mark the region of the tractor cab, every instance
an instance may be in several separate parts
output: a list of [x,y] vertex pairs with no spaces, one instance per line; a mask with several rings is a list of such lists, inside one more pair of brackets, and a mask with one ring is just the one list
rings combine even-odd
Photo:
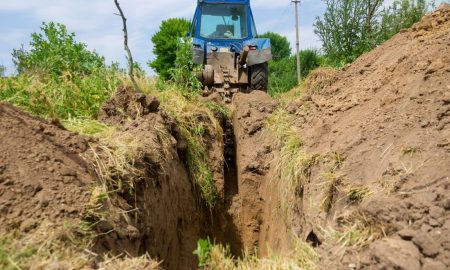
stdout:
[[209,1],[199,1],[191,31],[191,35],[194,37],[206,40],[215,40],[219,39],[226,40],[243,40],[250,39],[257,36],[256,29],[248,0],[220,1]]
[[241,90],[262,90],[267,91],[268,79],[268,70],[267,63],[272,57],[271,53],[270,40],[257,38],[257,32],[249,0],[198,0],[197,6],[189,35],[192,39],[195,63],[203,65],[201,79],[206,91],[216,91],[222,93],[228,101],[232,94]]

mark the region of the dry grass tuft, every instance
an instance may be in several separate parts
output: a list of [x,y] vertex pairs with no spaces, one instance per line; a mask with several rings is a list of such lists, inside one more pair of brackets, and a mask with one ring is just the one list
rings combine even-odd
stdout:
[[88,250],[92,243],[93,235],[89,232],[83,230],[77,225],[67,223],[64,227],[47,222],[43,222],[36,230],[30,233],[24,234],[17,232],[13,232],[7,235],[0,236],[0,269],[10,270],[15,269],[54,269],[56,265],[60,269],[82,269],[89,266],[90,262],[94,259],[96,255]]
[[324,94],[324,89],[332,85],[337,79],[337,75],[339,70],[335,68],[326,67],[322,67],[312,71],[305,80],[304,84],[305,84],[306,93],[310,94]]
[[147,255],[142,255],[144,256],[131,258],[129,257],[118,257],[106,258],[99,266],[98,270],[137,270],[141,269],[152,270],[158,270],[162,269],[160,266],[161,263],[153,260]]
[[295,240],[293,249],[289,254],[281,255],[274,255],[259,259],[255,252],[250,253],[246,252],[242,258],[233,258],[230,254],[229,249],[224,247],[221,245],[213,245],[211,248],[205,269],[224,270],[251,270],[255,269],[268,270],[280,270],[289,269],[296,270],[294,269],[310,270],[317,269],[316,265],[320,258],[313,248],[308,244],[299,240]]
[[336,196],[338,191],[339,186],[343,183],[344,175],[331,172],[327,172],[323,176],[325,179],[324,187],[323,192],[323,198],[321,204],[321,209],[326,212],[328,213],[331,209]]
[[357,185],[355,186],[351,186],[346,189],[346,194],[347,200],[351,203],[359,203],[364,199],[372,194],[373,194],[373,192],[369,187],[362,185]]
[[312,166],[316,164],[319,158],[319,154],[310,154],[305,151],[303,142],[299,135],[299,131],[295,129],[295,125],[294,124],[295,118],[283,109],[279,109],[268,118],[268,125],[271,132],[271,136],[273,136],[277,145],[280,150],[279,156],[274,160],[276,169],[280,177],[278,185],[280,192],[281,203],[283,208],[286,208],[295,198],[296,192],[302,188],[309,177]]
[[365,247],[376,240],[380,239],[386,236],[384,226],[378,222],[371,220],[367,219],[363,214],[357,212],[345,218],[340,222],[343,224],[340,229],[336,230],[332,229],[325,231],[327,238],[335,242],[345,249],[360,249]]

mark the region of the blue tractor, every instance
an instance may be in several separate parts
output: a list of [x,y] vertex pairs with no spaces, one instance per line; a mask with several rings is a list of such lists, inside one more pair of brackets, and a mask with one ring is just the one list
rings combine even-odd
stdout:
[[250,5],[250,0],[199,0],[189,35],[192,37],[194,56],[194,62],[203,66],[201,80],[206,92],[216,91],[222,94],[226,101],[230,101],[232,94],[239,91],[258,90],[267,91],[268,85],[268,61],[272,59],[270,40],[265,38],[257,38],[257,32]]

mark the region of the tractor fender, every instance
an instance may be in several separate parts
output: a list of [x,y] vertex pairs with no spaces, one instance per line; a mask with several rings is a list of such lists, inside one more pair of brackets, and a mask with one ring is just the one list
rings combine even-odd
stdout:
[[247,65],[250,66],[265,63],[272,59],[272,57],[270,39],[264,38],[256,38],[244,42],[244,45],[252,47],[256,47],[256,50],[251,50],[248,55],[247,60]]

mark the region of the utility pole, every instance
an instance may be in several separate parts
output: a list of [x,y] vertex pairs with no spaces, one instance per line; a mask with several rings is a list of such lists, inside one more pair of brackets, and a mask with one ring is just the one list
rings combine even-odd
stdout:
[[297,66],[297,72],[298,84],[300,84],[301,80],[301,71],[300,52],[300,48],[299,29],[299,24],[298,7],[299,3],[300,5],[300,0],[292,0],[293,3],[295,3],[295,8],[296,26],[296,48]]

